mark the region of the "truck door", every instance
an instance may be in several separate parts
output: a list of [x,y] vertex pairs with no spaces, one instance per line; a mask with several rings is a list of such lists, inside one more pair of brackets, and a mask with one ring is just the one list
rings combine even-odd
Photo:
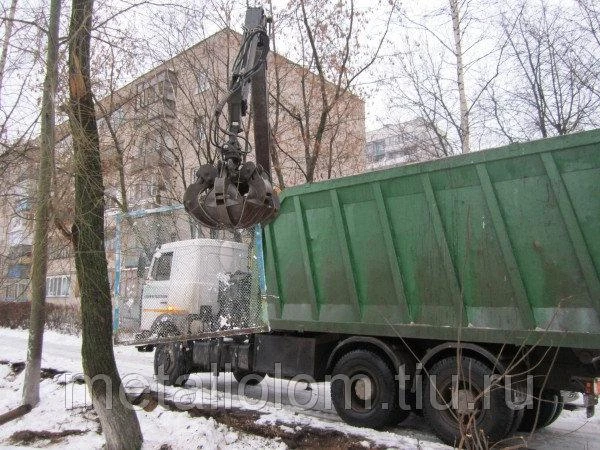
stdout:
[[157,252],[154,256],[149,275],[147,280],[143,288],[142,301],[142,330],[150,330],[156,318],[162,315],[170,313],[169,302],[169,291],[171,287],[171,271],[173,259],[173,251],[167,252]]

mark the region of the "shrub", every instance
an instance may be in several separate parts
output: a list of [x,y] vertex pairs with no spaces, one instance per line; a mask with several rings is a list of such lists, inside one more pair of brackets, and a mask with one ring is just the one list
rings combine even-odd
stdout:
[[[46,303],[46,329],[72,334],[79,334],[81,331],[81,317],[78,305],[57,305],[50,303]],[[15,329],[29,329],[30,302],[0,302],[0,327]]]

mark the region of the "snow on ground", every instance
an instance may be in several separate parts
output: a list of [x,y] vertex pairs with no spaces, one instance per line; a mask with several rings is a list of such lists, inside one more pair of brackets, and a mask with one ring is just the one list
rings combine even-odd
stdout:
[[[7,443],[7,439],[14,433],[21,430],[44,431],[84,430],[85,434],[78,436],[69,436],[55,447],[74,448],[101,448],[105,439],[98,432],[99,427],[96,415],[90,405],[89,397],[83,384],[68,383],[61,386],[65,379],[73,378],[66,374],[43,380],[40,387],[41,402],[39,406],[22,418],[8,423],[0,428],[0,445]],[[138,411],[138,416],[144,437],[144,448],[156,449],[167,443],[174,449],[195,448],[201,445],[205,449],[231,449],[243,448],[256,449],[267,448],[278,449],[286,447],[280,442],[266,442],[259,437],[234,431],[210,418],[198,418],[190,419],[177,412],[168,411],[158,408],[151,412]],[[20,400],[23,372],[12,381],[5,378],[0,379],[0,392],[2,392],[2,408],[17,406]],[[35,446],[49,446],[49,441],[40,441]]]
[[[243,392],[229,373],[214,377],[209,374],[194,374],[185,388],[162,387],[153,380],[153,353],[141,353],[132,347],[115,347],[115,355],[120,373],[129,390],[139,390],[146,387],[185,409],[194,406],[206,408],[231,408],[261,414],[255,424],[276,427],[291,433],[308,427],[353,435],[366,446],[376,445],[392,448],[417,448],[430,449],[447,448],[435,436],[424,419],[412,414],[401,426],[382,431],[353,427],[342,422],[332,408],[328,383],[313,384],[308,390],[306,383],[267,378],[257,386],[247,386]],[[44,430],[48,431],[87,430],[84,435],[68,437],[55,445],[46,440],[31,445],[55,448],[100,448],[104,442],[103,436],[97,433],[98,423],[84,385],[73,382],[74,375],[82,372],[80,352],[81,338],[52,332],[45,332],[42,367],[69,372],[41,382],[41,404],[27,415],[0,427],[0,448],[11,446],[8,437],[18,430]],[[142,410],[137,412],[144,436],[144,449],[159,449],[164,443],[175,449],[200,448],[287,448],[281,440],[264,438],[225,426],[210,418],[192,416],[160,406],[149,412]],[[565,411],[554,424],[530,437],[524,436],[529,447],[551,449],[573,448],[600,449],[600,416],[587,420],[583,410]],[[26,356],[27,331],[0,329],[0,360],[12,362],[24,361]],[[0,364],[0,414],[19,405],[23,373],[13,379],[9,365]]]

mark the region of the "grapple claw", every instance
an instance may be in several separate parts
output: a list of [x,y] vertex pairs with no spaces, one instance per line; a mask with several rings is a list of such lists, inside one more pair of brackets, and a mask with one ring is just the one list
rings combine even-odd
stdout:
[[[268,101],[266,85],[265,67],[269,46],[268,20],[262,7],[249,7],[246,13],[245,30],[240,50],[234,61],[227,96],[216,105],[210,127],[210,143],[220,151],[220,162],[216,168],[210,165],[204,165],[197,172],[197,180],[187,188],[183,198],[186,211],[204,225],[214,229],[248,228],[273,219],[279,210],[279,200],[272,187],[269,174],[269,150]],[[255,157],[258,164],[251,162],[243,162],[251,147],[247,138],[241,138],[245,141],[244,150],[240,144],[239,135],[243,131],[242,120],[248,110],[248,96],[253,79],[256,84],[252,84],[252,109],[254,116]],[[220,126],[218,122],[227,103],[227,130]],[[225,135],[225,139],[221,139],[221,133]]]
[[273,189],[268,177],[262,168],[251,162],[246,162],[231,176],[224,167],[218,170],[211,165],[204,165],[197,172],[197,181],[187,187],[184,197],[184,204],[185,210],[202,224],[213,229],[225,229],[248,228],[257,224],[267,222],[274,218],[279,208],[279,200]]

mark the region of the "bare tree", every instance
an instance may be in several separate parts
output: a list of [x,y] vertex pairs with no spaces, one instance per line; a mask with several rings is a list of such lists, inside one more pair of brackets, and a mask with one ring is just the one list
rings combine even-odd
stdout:
[[583,27],[592,37],[596,44],[600,46],[600,8],[597,3],[592,0],[577,0],[577,3],[583,15]]
[[47,250],[50,212],[50,201],[51,179],[54,150],[54,138],[55,110],[54,99],[57,88],[59,35],[61,0],[52,0],[50,4],[50,17],[48,29],[46,68],[41,111],[40,150],[40,157],[36,203],[31,279],[31,307],[28,351],[27,362],[23,390],[23,403],[34,407],[39,401],[39,388],[45,314],[46,280],[48,249]]
[[447,155],[479,149],[484,135],[486,118],[483,112],[482,101],[492,82],[499,76],[501,70],[500,63],[507,43],[498,38],[498,34],[491,25],[494,15],[488,5],[467,1],[449,0],[447,6],[439,9],[422,11],[398,10],[396,15],[402,40],[396,43],[398,49],[394,53],[390,70],[392,74],[388,82],[391,106],[407,121],[418,120],[427,128],[429,134],[435,139],[442,155]]
[[[505,13],[502,26],[511,51],[507,56],[507,68],[514,80],[503,87],[496,86],[492,100],[498,122],[503,130],[514,139],[531,139],[537,136],[546,137],[554,135],[563,135],[595,126],[599,123],[598,109],[600,100],[597,94],[599,88],[597,64],[599,60],[596,52],[588,48],[593,44],[571,20],[566,19],[563,7],[552,6],[541,0],[538,4],[522,3],[515,18]],[[518,122],[518,126],[512,124]]]
[[461,27],[460,6],[458,0],[449,0],[450,12],[452,23],[454,43],[454,54],[456,61],[456,78],[460,109],[460,121],[459,134],[461,142],[462,153],[468,153],[470,150],[470,137],[469,114],[469,108],[467,103],[465,81],[464,77],[465,67],[463,60],[462,37],[463,33]]
[[[275,163],[275,171],[280,165],[289,174],[293,169],[296,173],[286,184],[314,181],[351,172],[350,168],[339,165],[347,154],[349,162],[362,158],[364,138],[361,130],[352,125],[364,120],[364,105],[354,95],[357,79],[376,61],[388,31],[389,15],[380,33],[367,46],[361,47],[360,40],[366,28],[367,12],[359,10],[353,1],[335,4],[318,0],[303,0],[299,2],[290,2],[286,11],[282,11],[274,18],[281,32],[278,37],[295,43],[295,54],[288,55],[299,63],[298,67],[283,69],[283,62],[275,58],[270,67],[275,66],[276,90],[272,97],[276,103],[273,108],[277,119],[275,144],[279,153],[279,164]],[[298,141],[302,143],[301,151],[291,151],[286,141]]]
[[3,42],[2,46],[2,50],[0,56],[0,102],[2,98],[2,90],[5,70],[7,58],[14,22],[18,0],[11,0],[11,2],[7,18],[4,20],[5,24],[5,29]]
[[72,4],[69,45],[69,58],[70,126],[73,140],[75,181],[75,222],[73,226],[73,235],[77,276],[81,293],[83,370],[87,377],[93,403],[100,420],[108,448],[113,449],[139,448],[143,441],[138,421],[134,411],[128,408],[121,402],[119,393],[124,389],[115,363],[112,342],[112,309],[104,241],[104,190],[99,148],[99,140],[90,80],[90,46],[93,0],[74,0]]

